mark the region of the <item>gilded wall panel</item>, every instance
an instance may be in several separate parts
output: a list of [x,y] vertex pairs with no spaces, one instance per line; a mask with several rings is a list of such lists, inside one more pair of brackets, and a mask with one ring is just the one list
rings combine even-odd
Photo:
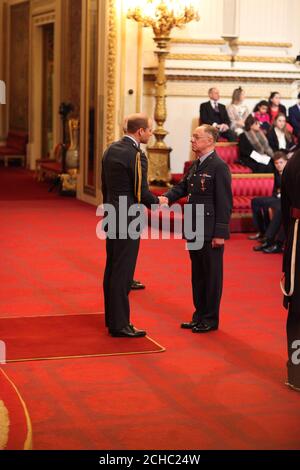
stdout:
[[81,59],[81,26],[82,4],[81,0],[71,0],[70,5],[70,17],[69,50],[70,58],[69,81],[70,101],[74,106],[74,113],[76,116],[80,116],[80,81]]
[[28,97],[29,75],[29,1],[11,6],[10,39],[10,56],[11,58],[9,66],[9,95],[9,127],[14,129],[28,131]]

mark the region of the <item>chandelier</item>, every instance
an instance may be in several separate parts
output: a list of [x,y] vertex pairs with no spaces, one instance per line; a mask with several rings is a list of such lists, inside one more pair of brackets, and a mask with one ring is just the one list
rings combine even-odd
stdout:
[[165,62],[168,55],[168,45],[170,41],[170,33],[174,27],[181,27],[194,20],[199,20],[198,11],[200,0],[127,0],[127,18],[135,21],[144,27],[152,27],[154,34],[154,40],[158,48],[155,52],[158,59],[158,65],[155,86],[155,107],[154,116],[156,123],[156,127],[154,133],[156,139],[155,143],[147,147],[149,162],[149,181],[152,182],[168,183],[170,179],[170,153],[172,149],[168,147],[164,141],[165,136],[169,133],[163,128],[167,117],[166,98],[166,88],[167,78],[165,72]]
[[127,16],[129,19],[133,19],[145,27],[152,27],[154,32],[155,36],[163,36],[168,37],[173,27],[181,27],[191,21],[200,19],[198,11],[199,7],[199,0],[144,0],[144,3],[139,0],[127,0],[128,9]]

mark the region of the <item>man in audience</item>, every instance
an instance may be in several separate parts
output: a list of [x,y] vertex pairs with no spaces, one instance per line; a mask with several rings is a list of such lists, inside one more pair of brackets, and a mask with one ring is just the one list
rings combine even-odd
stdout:
[[289,119],[288,119],[293,128],[293,132],[295,136],[299,138],[300,136],[300,93],[298,93],[298,103],[293,106],[289,108]]
[[200,124],[206,124],[211,125],[217,129],[219,133],[219,135],[225,138],[229,141],[236,141],[236,135],[230,128],[230,120],[225,106],[219,103],[220,94],[217,88],[213,87],[208,90],[209,101],[201,104],[200,107]]
[[251,203],[252,207],[254,225],[259,231],[256,235],[248,237],[250,238],[248,239],[261,241],[261,243],[253,248],[254,251],[262,251],[269,254],[283,252],[282,248],[284,241],[284,235],[281,229],[282,220],[281,211],[281,202],[280,198],[281,194],[281,177],[287,161],[287,157],[285,153],[280,150],[273,155],[274,164],[276,169],[274,175],[274,184],[272,196],[268,197],[259,197],[252,199]]

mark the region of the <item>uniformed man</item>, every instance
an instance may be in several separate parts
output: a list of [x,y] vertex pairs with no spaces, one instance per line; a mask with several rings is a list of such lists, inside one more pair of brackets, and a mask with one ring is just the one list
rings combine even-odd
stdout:
[[288,352],[287,375],[287,385],[300,392],[300,231],[299,227],[300,213],[300,151],[297,151],[294,155],[288,162],[284,170],[282,177],[281,195],[283,224],[286,232],[286,244],[284,253],[283,264],[284,280],[281,285],[284,295],[284,306],[288,309],[287,328],[287,342]]
[[[120,196],[126,196],[127,211],[132,204],[141,203],[148,207],[152,204],[165,203],[164,197],[158,198],[149,191],[147,180],[147,158],[140,148],[141,143],[146,144],[152,134],[152,121],[143,114],[128,115],[127,124],[127,133],[121,140],[112,144],[104,153],[102,169],[102,182],[103,202],[111,205],[115,208],[118,221],[121,210]],[[130,291],[139,248],[140,238],[132,239],[127,231],[132,219],[128,218],[127,225],[123,234],[121,226],[116,227],[117,237],[110,236],[109,226],[106,241],[106,249],[107,257],[103,283],[105,304],[105,321],[111,335],[117,337],[139,337],[147,335],[145,331],[136,329],[130,322],[130,311],[128,295]]]
[[188,196],[188,205],[204,204],[204,244],[202,249],[194,250],[189,249],[192,271],[192,286],[195,311],[191,321],[181,324],[182,329],[190,329],[195,333],[205,333],[219,328],[219,310],[222,292],[223,278],[223,262],[224,240],[229,238],[229,224],[232,207],[231,175],[228,166],[220,159],[215,151],[215,145],[218,133],[214,127],[209,125],[202,125],[194,131],[191,139],[192,149],[195,153],[197,158],[190,169],[181,182],[165,194],[171,204],[182,197]]

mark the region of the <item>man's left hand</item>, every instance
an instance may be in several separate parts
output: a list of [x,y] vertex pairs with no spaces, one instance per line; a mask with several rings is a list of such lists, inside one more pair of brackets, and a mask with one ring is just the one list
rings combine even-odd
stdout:
[[223,246],[225,242],[225,239],[221,238],[213,238],[212,241],[212,247],[215,248],[219,248]]

